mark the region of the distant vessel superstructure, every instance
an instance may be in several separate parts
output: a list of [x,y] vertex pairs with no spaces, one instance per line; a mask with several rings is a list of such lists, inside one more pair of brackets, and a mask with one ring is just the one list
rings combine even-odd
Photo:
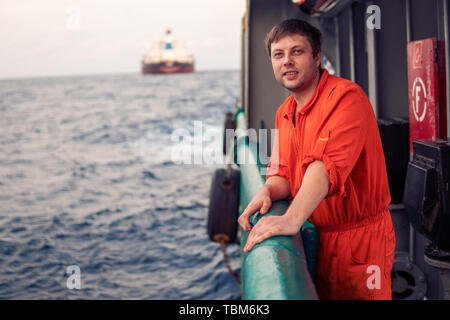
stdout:
[[151,42],[148,51],[143,57],[141,70],[143,74],[156,73],[171,73],[190,72],[194,72],[194,58],[192,54],[188,53],[187,49],[188,45],[185,41],[175,39],[170,29],[167,29],[161,40]]

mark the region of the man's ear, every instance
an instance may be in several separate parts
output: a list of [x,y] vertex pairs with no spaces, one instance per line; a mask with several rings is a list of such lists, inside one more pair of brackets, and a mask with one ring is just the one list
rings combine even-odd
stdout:
[[321,60],[321,54],[322,53],[318,52],[315,58],[316,67],[318,68],[320,66]]

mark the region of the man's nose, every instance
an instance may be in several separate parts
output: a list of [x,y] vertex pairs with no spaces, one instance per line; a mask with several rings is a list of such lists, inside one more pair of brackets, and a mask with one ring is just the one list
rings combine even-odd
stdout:
[[291,65],[293,63],[291,55],[288,53],[284,55],[283,61],[283,65]]

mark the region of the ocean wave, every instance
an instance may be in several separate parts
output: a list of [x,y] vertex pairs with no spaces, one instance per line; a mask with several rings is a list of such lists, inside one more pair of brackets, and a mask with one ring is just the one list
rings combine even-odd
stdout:
[[[240,286],[225,269],[219,247],[209,241],[206,231],[206,216],[210,181],[215,165],[210,166],[204,163],[182,164],[175,151],[191,152],[191,157],[206,159],[205,152],[221,152],[221,145],[211,138],[211,134],[220,134],[225,111],[233,111],[239,84],[239,72],[202,72],[192,74],[146,77],[135,74],[76,77],[31,79],[4,81],[0,89],[0,110],[7,110],[7,118],[0,120],[8,129],[1,134],[0,187],[0,299],[239,299]],[[174,139],[173,132],[183,128],[189,137],[194,138],[197,123],[202,123],[202,133],[210,133],[199,140],[201,146]],[[71,290],[66,287],[67,267],[73,265],[80,267],[82,290]],[[238,247],[230,246],[229,254],[235,266],[239,264]]]

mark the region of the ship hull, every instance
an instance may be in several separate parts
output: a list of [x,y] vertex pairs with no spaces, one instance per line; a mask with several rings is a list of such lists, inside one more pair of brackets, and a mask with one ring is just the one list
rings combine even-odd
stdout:
[[152,63],[150,64],[142,63],[142,67],[141,70],[142,74],[175,73],[189,73],[194,72],[194,64],[192,63],[174,63],[170,64],[164,63]]

